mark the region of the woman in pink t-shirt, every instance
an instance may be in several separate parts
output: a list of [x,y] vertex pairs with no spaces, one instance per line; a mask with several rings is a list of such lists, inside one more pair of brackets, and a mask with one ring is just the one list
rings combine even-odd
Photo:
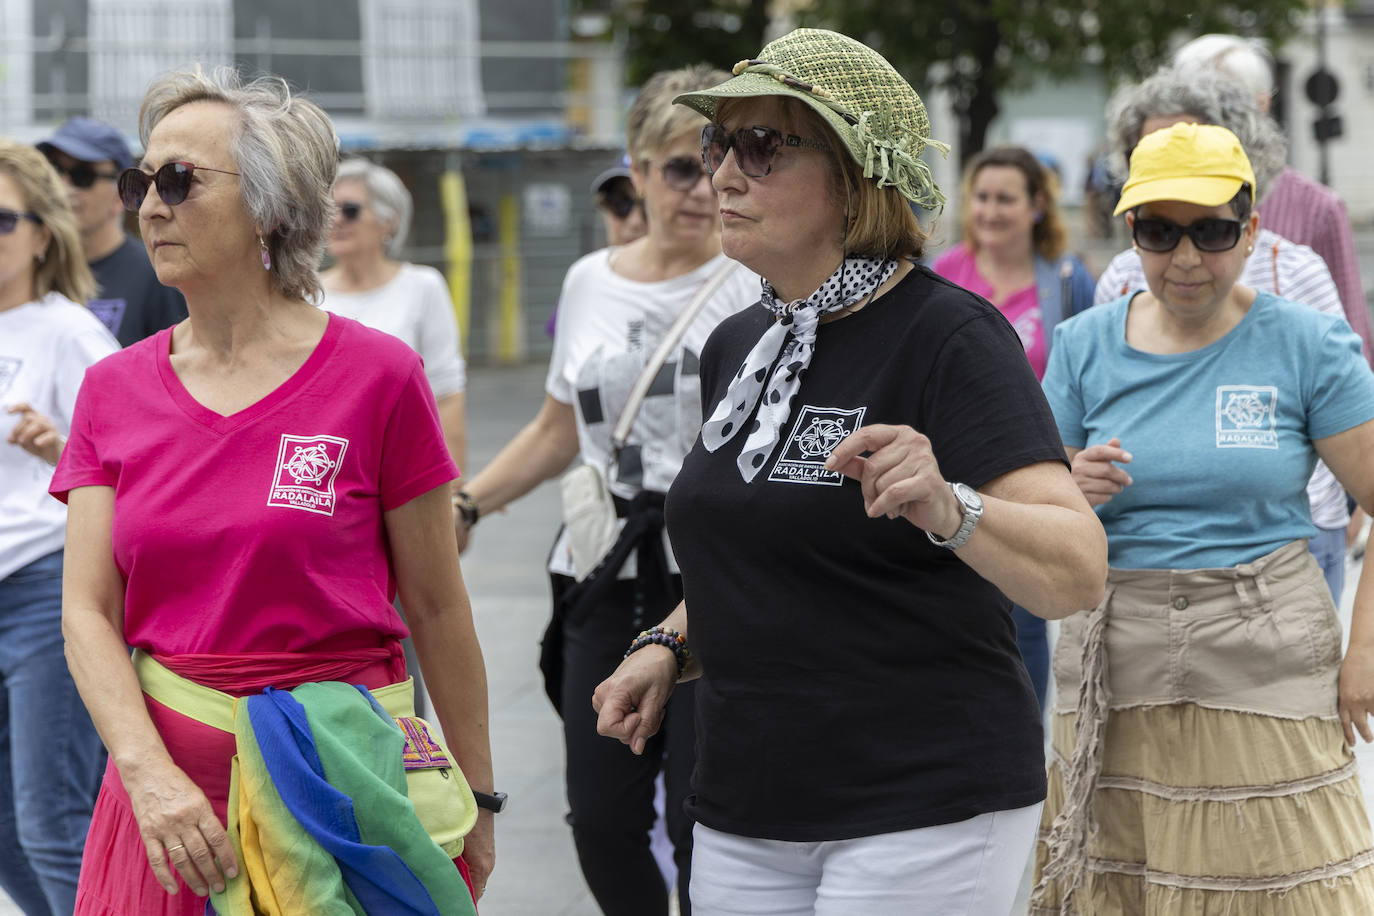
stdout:
[[[1037,378],[1044,377],[1054,325],[1092,305],[1094,279],[1076,257],[1065,253],[1066,235],[1057,206],[1057,181],[1052,172],[1024,148],[999,147],[977,154],[967,167],[962,189],[964,241],[937,259],[932,269],[989,301],[1001,311],[1017,331]],[[1049,658],[1044,621],[1017,606],[1013,610],[1020,648],[1042,707],[1048,682]]]
[[[88,373],[77,400],[70,439],[50,489],[70,503],[63,624],[73,678],[111,756],[87,840],[76,905],[84,916],[200,916],[206,893],[237,879],[240,865],[225,826],[234,736],[166,707],[146,693],[125,646],[133,646],[183,678],[237,696],[314,681],[343,681],[375,689],[406,679],[400,641],[408,632],[391,604],[399,591],[442,729],[469,783],[487,793],[492,789],[485,674],[457,557],[449,484],[456,475],[419,357],[397,339],[314,307],[321,288],[316,271],[332,216],[337,140],[326,114],[273,79],[242,85],[230,70],[207,76],[198,70],[166,75],[151,87],[139,115],[144,161],[118,179],[125,206],[135,211],[158,279],[186,295],[190,318],[102,362]],[[463,852],[475,897],[494,866],[493,815],[483,810]]]

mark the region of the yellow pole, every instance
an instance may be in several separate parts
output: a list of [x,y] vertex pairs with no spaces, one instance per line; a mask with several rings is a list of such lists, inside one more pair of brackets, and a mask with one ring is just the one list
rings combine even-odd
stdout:
[[473,245],[464,179],[456,163],[450,163],[450,168],[440,176],[440,195],[445,224],[445,247],[446,271],[451,299],[459,327],[461,344],[465,354],[470,351],[469,333],[471,324],[470,306]]
[[519,206],[515,194],[507,193],[502,196],[499,207],[499,240],[501,256],[501,285],[496,341],[496,358],[502,362],[513,363],[523,356],[523,334],[521,280],[521,262],[519,240]]

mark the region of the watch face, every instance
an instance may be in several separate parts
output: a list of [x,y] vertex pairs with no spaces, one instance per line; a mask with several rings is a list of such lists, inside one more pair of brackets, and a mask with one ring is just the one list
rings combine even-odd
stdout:
[[954,483],[953,488],[956,495],[963,504],[976,510],[982,508],[982,501],[981,497],[975,490],[963,483]]

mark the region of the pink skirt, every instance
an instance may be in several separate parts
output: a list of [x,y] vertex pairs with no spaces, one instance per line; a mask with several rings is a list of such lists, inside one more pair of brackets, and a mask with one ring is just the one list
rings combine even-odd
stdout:
[[[165,892],[152,873],[139,827],[113,760],[107,766],[86,841],[74,916],[204,916],[206,899],[196,895],[173,870],[179,889],[175,896]],[[308,681],[340,680],[374,689],[405,679],[405,664],[398,643],[393,649],[368,649],[334,654],[328,658],[292,656],[237,656],[157,657],[158,661],[185,677],[237,696],[250,695],[271,684],[286,689]],[[204,791],[222,825],[226,823],[231,761],[235,748],[234,736],[179,714],[144,695],[148,711],[174,762]],[[461,860],[454,860],[467,881],[467,869]]]

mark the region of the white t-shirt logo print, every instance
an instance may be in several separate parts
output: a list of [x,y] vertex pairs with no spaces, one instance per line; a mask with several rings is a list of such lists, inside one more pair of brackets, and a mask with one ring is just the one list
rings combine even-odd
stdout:
[[306,481],[316,485],[320,483],[329,470],[337,466],[336,462],[332,461],[322,445],[317,444],[309,446],[296,446],[292,457],[285,463],[284,468],[299,484]]
[[23,365],[22,361],[16,357],[0,357],[0,396],[8,391]]
[[824,463],[836,446],[845,438],[861,426],[867,407],[848,409],[803,405],[784,446],[767,479],[772,482],[832,486],[843,486],[844,478],[839,472],[827,470]]
[[273,482],[267,502],[268,506],[294,508],[319,514],[332,516],[336,505],[334,483],[340,470],[348,444],[348,439],[329,435],[301,436],[282,434]]
[[814,417],[808,427],[797,436],[797,444],[804,457],[825,459],[848,433],[843,423],[837,420]]
[[1217,387],[1215,419],[1216,425],[1216,448],[1251,448],[1278,449],[1276,422],[1277,390],[1276,386],[1248,385],[1225,385]]

